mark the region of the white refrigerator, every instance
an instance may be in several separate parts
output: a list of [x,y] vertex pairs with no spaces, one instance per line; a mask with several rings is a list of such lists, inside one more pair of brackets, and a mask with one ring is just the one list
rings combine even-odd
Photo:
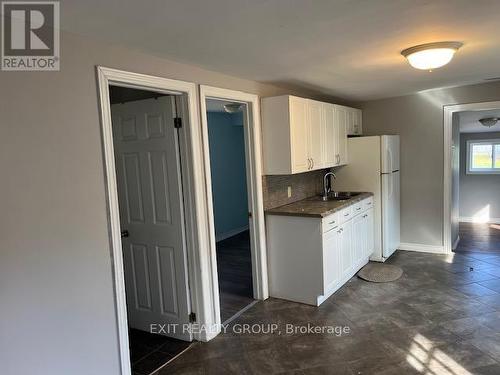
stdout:
[[333,186],[333,190],[344,191],[361,191],[374,192],[374,226],[375,242],[374,251],[370,259],[374,261],[383,262],[391,256],[400,244],[400,183],[399,136],[391,135],[373,136],[349,138],[348,143],[348,164],[336,171],[337,177]]

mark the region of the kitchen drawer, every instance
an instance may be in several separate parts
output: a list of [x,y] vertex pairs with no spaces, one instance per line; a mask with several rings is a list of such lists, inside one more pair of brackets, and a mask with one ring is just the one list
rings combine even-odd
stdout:
[[355,204],[351,207],[352,215],[353,217],[359,214],[365,210],[364,204],[364,200]]
[[367,210],[368,209],[373,207],[373,198],[372,196],[366,199],[361,202],[362,203],[364,208],[363,211]]
[[339,224],[342,224],[347,221],[351,219],[353,215],[352,214],[352,206],[351,206],[342,210],[337,213],[339,218]]
[[325,233],[338,226],[339,222],[338,213],[334,213],[334,214],[328,216],[322,219],[322,232]]

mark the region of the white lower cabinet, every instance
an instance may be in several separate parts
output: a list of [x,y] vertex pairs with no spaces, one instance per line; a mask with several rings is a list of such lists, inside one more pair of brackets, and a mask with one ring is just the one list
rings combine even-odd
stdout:
[[353,231],[352,235],[353,253],[353,258],[359,260],[366,256],[366,245],[367,241],[366,234],[366,227],[365,213],[358,215],[352,219],[352,223]]
[[323,295],[329,290],[332,289],[339,283],[342,276],[342,255],[339,250],[341,246],[341,235],[342,231],[337,227],[336,227],[323,234],[323,273],[324,277],[323,286]]
[[[364,203],[349,207],[325,218],[293,216],[267,215],[266,222],[267,229],[270,296],[313,305],[319,305],[337,290],[363,267],[368,261],[374,247],[373,209]],[[358,206],[360,210],[355,211]]]

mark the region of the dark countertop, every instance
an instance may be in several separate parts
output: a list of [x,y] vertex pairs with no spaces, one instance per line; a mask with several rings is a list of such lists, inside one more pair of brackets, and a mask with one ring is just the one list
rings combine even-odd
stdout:
[[271,209],[265,211],[266,214],[270,215],[293,216],[314,217],[323,218],[350,206],[373,195],[373,193],[363,192],[361,194],[347,200],[339,201],[323,201],[318,197],[312,197],[279,207]]

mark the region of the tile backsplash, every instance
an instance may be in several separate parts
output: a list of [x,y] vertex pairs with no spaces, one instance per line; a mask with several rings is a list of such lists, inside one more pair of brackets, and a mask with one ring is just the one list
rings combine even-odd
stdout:
[[[325,169],[305,173],[290,175],[269,175],[263,176],[263,190],[264,208],[265,210],[277,207],[304,199],[320,193],[322,189],[322,179],[325,173],[329,171],[329,169]],[[288,186],[291,186],[292,194],[290,198],[288,198]]]

